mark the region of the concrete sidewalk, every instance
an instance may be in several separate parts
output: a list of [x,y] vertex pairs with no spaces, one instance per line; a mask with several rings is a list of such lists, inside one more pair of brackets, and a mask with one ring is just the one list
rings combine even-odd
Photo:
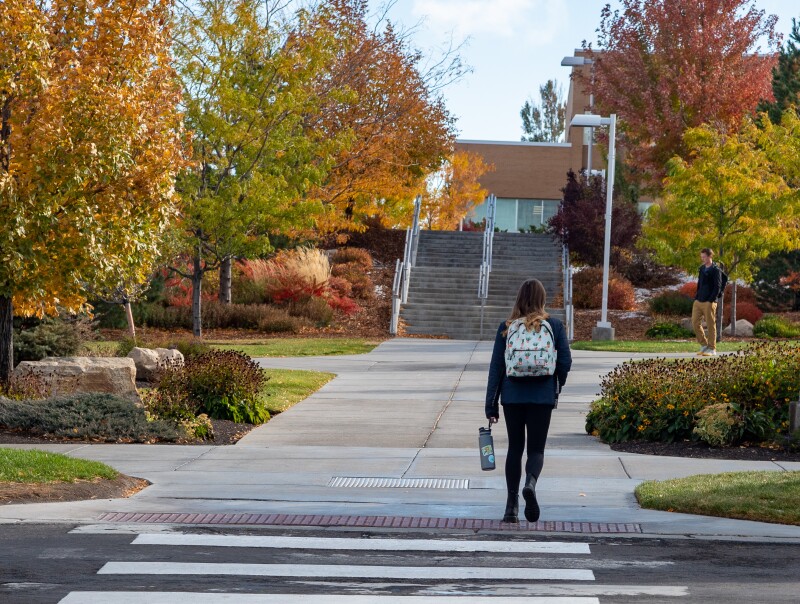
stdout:
[[[233,447],[153,445],[38,445],[34,448],[64,452],[74,456],[106,462],[122,472],[150,480],[154,484],[130,499],[1,506],[0,522],[37,521],[96,522],[101,514],[111,512],[163,512],[345,515],[499,519],[506,501],[502,453],[495,472],[480,472],[477,448],[477,427],[484,425],[483,402],[491,342],[393,339],[365,356],[261,359],[262,366],[333,371],[339,376],[306,400],[252,432]],[[584,433],[584,419],[590,401],[598,394],[600,377],[628,358],[654,356],[575,351],[573,368],[552,421],[544,468],[537,491],[544,521],[639,524],[644,535],[774,539],[800,542],[800,527],[785,526],[643,510],[637,506],[632,490],[643,480],[742,470],[800,470],[800,463],[749,462],[661,457],[618,453]],[[412,481],[395,488],[330,486],[339,477],[462,479],[469,488],[416,488]],[[494,431],[498,453],[507,447],[502,422]]]

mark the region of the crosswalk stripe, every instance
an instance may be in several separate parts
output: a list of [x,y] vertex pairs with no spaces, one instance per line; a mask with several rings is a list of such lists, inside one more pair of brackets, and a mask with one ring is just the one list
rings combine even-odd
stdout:
[[517,597],[453,596],[420,596],[370,595],[366,596],[352,595],[288,594],[241,594],[176,592],[90,592],[72,592],[62,599],[59,604],[105,604],[110,601],[116,604],[172,604],[183,600],[190,601],[194,604],[395,604],[431,604],[433,599],[438,604],[486,604],[488,599],[494,604],[599,604],[599,599],[595,597]]
[[209,563],[147,562],[123,562],[114,561],[106,563],[97,574],[164,575],[218,575],[334,578],[364,578],[438,580],[474,579],[493,580],[548,580],[571,581],[595,581],[594,573],[590,570],[572,569],[466,567],[361,566],[341,565]]
[[178,533],[142,533],[133,540],[133,545],[201,546],[224,547],[337,550],[370,551],[423,551],[456,552],[518,553],[590,554],[589,543],[550,542],[538,541],[481,541],[402,539],[380,538],[375,539],[318,537],[300,537],[237,535],[209,535]]

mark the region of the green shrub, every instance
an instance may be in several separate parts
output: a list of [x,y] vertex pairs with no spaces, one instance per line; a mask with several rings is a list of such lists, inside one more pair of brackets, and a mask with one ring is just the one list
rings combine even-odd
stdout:
[[601,398],[594,402],[587,417],[586,429],[608,443],[637,439],[669,442],[692,438],[699,411],[708,406],[718,404],[729,405],[742,421],[740,439],[753,442],[772,442],[788,428],[789,402],[795,398],[800,387],[800,348],[775,342],[755,345],[733,354],[709,359],[676,360],[654,359],[625,363],[607,375],[601,383]]
[[37,361],[49,356],[60,357],[76,355],[80,349],[83,341],[82,333],[84,330],[77,321],[66,321],[54,318],[46,318],[31,328],[18,330],[14,335],[13,342],[15,364],[22,361]]
[[159,440],[176,441],[181,437],[175,426],[162,420],[148,421],[144,409],[132,403],[109,394],[83,394],[38,401],[14,401],[0,399],[0,425],[12,430],[23,430],[38,434],[67,438],[86,439],[113,442],[151,442]]
[[649,303],[650,309],[652,313],[656,314],[674,316],[692,316],[693,298],[676,291],[668,291],[652,298]]
[[262,391],[268,379],[259,365],[243,353],[236,351],[219,351],[215,350],[187,360],[185,367],[167,371],[157,387],[159,397],[164,397],[164,405],[174,414],[183,413],[187,416],[198,411],[207,413],[211,418],[231,420],[240,423],[262,424],[270,418],[262,399]]
[[741,421],[734,411],[731,405],[726,403],[718,403],[704,408],[697,413],[697,421],[692,433],[712,447],[722,447],[729,446],[735,443],[741,434]]
[[359,265],[364,271],[373,269],[373,259],[371,255],[367,250],[359,248],[347,247],[336,250],[331,259],[331,265],[344,264],[354,264]]
[[645,335],[647,338],[658,339],[679,339],[694,338],[694,332],[674,323],[662,322],[655,324],[646,331]]
[[800,324],[793,323],[782,317],[774,315],[766,315],[754,325],[754,336],[759,337],[790,338],[795,338],[800,337]]

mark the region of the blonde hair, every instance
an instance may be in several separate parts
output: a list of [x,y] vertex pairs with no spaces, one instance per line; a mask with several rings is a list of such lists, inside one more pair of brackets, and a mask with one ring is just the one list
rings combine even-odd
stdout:
[[543,321],[549,318],[549,314],[545,311],[546,301],[546,292],[542,283],[536,279],[530,279],[522,283],[519,289],[516,300],[510,316],[505,325],[509,326],[513,321],[524,318],[524,323],[527,330],[531,331],[538,332]]

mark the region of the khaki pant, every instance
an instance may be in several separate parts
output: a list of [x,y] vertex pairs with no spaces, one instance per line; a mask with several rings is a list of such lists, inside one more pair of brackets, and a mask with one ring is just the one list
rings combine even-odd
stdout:
[[[704,302],[694,301],[692,311],[692,325],[698,341],[701,345],[712,349],[716,349],[716,343],[717,329],[716,318],[717,302]],[[701,322],[704,317],[708,331],[708,336],[707,338]]]

